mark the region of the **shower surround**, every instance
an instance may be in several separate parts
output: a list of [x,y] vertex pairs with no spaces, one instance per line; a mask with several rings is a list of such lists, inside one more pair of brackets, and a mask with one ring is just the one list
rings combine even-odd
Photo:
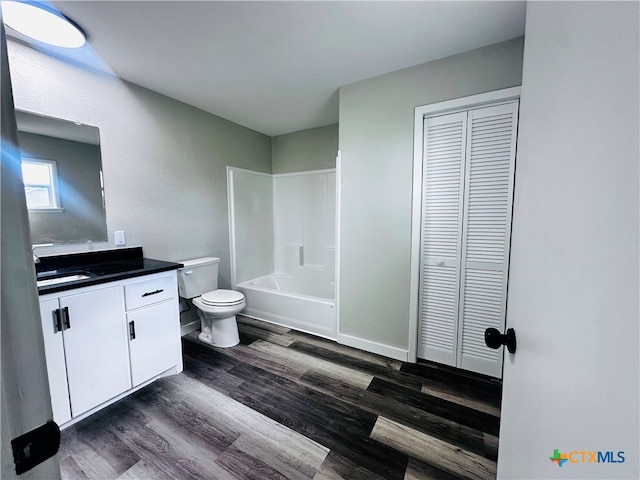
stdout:
[[336,175],[334,169],[271,175],[228,166],[228,183],[232,279],[233,287],[245,295],[247,306],[242,314],[328,338],[336,339],[335,280],[335,235]]

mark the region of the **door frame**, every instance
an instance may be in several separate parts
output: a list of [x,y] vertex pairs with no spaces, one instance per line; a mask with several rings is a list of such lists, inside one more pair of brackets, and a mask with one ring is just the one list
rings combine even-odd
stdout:
[[414,115],[413,183],[412,190],[411,262],[410,269],[410,277],[408,361],[415,363],[417,359],[418,344],[419,306],[421,239],[422,211],[422,188],[424,132],[424,118],[438,114],[448,114],[492,104],[497,104],[520,98],[521,86],[499,90],[416,107]]

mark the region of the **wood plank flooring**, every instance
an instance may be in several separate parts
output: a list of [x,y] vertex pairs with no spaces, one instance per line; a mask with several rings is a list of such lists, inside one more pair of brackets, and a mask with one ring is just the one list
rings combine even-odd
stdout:
[[279,479],[348,480],[495,479],[499,424],[501,383],[429,364],[409,364],[381,357],[278,326],[239,316],[241,344],[225,350],[201,344],[193,334],[183,338],[185,372],[159,380],[63,431],[59,456],[64,479]]

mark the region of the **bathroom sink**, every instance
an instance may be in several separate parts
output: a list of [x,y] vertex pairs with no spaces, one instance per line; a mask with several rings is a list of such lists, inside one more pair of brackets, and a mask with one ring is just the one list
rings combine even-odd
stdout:
[[39,280],[37,282],[38,287],[54,285],[69,282],[91,278],[91,276],[83,273],[78,273],[76,274],[72,274],[51,278]]

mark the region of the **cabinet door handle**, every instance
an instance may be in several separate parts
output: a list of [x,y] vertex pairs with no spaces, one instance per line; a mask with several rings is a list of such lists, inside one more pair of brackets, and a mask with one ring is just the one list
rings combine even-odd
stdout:
[[55,309],[53,312],[54,334],[63,330],[63,328],[60,309]]
[[62,315],[64,326],[65,329],[69,329],[71,328],[70,321],[69,309],[66,305],[62,310]]
[[142,297],[145,297],[161,293],[165,290],[163,289],[159,289],[151,292],[147,292],[142,295]]
[[130,321],[129,324],[129,328],[130,340],[131,340],[135,339],[136,335],[135,334],[135,325],[134,321]]

